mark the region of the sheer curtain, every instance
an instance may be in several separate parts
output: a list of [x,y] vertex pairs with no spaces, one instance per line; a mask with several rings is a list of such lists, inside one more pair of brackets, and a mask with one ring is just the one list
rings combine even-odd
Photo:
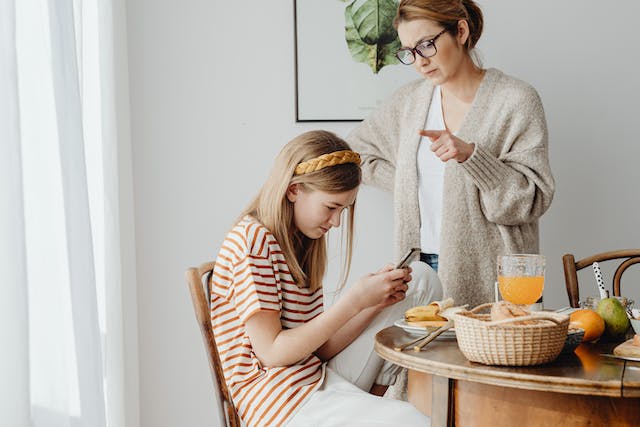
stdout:
[[119,240],[116,127],[114,99],[113,28],[111,0],[0,0],[0,284],[2,291],[0,302],[0,426],[94,426],[124,426],[124,365]]

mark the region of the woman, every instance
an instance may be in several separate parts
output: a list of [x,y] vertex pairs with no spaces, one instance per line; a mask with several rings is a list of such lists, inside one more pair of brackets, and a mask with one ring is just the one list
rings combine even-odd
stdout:
[[[345,212],[347,225],[346,246],[344,253],[345,277],[349,270],[355,201],[361,179],[360,158],[343,140],[330,132],[312,131],[301,135],[286,145],[277,158],[273,169],[261,191],[225,238],[216,261],[212,283],[212,324],[224,371],[224,375],[239,415],[247,426],[368,425],[397,425],[398,418],[412,425],[427,425],[428,419],[408,403],[379,397],[366,392],[384,390],[374,384],[387,385],[393,382],[397,369],[383,362],[373,351],[373,334],[402,316],[407,307],[424,304],[432,297],[423,292],[427,284],[411,282],[411,291],[407,294],[410,270],[387,267],[363,277],[344,291],[340,299],[325,311],[323,304],[322,282],[327,261],[325,236],[332,227],[339,227]],[[439,286],[437,277],[431,276],[432,284]]]
[[473,50],[483,30],[483,13],[472,0],[401,0],[394,22],[402,45],[396,56],[402,63],[413,66],[423,78],[404,86],[349,135],[348,141],[362,156],[363,181],[394,192],[395,249],[397,254],[408,247],[419,246],[423,252],[421,258],[438,271],[446,295],[453,297],[457,304],[475,305],[493,300],[497,255],[507,253],[537,253],[539,249],[538,219],[548,208],[553,198],[554,182],[548,160],[548,133],[542,103],[534,88],[493,68],[484,69],[474,62]]

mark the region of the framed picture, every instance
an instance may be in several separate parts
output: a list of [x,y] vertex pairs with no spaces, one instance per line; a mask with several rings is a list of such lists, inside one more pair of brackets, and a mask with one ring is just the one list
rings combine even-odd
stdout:
[[395,52],[401,46],[392,23],[399,0],[294,0],[296,88],[296,122],[333,121],[361,121],[379,104],[403,84],[419,77],[412,67],[400,64],[395,57]]

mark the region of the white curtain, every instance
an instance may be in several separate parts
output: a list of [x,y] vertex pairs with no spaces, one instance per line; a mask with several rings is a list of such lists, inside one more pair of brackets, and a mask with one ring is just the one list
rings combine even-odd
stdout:
[[123,385],[124,381],[122,314],[120,268],[114,92],[113,25],[111,2],[103,0],[0,0],[0,262],[0,343],[0,426],[75,426],[100,427],[124,425]]

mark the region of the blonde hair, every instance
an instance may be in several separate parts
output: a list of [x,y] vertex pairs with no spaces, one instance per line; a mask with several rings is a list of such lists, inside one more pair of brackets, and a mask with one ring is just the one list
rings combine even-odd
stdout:
[[396,29],[401,22],[425,19],[436,22],[444,27],[452,34],[457,34],[457,26],[459,21],[463,20],[467,21],[469,28],[469,36],[465,44],[465,49],[469,52],[474,49],[483,31],[483,15],[481,10],[477,4],[472,0],[401,0],[399,4],[393,24]]
[[[299,287],[310,288],[313,292],[321,287],[327,264],[326,236],[311,240],[300,232],[294,224],[293,205],[285,195],[290,184],[297,184],[305,191],[321,191],[331,193],[338,193],[352,190],[361,184],[361,171],[358,162],[352,161],[326,166],[316,170],[296,175],[295,170],[300,164],[327,154],[350,149],[346,142],[331,132],[317,130],[303,133],[286,144],[275,159],[274,165],[266,181],[256,197],[245,210],[242,215],[251,215],[271,231],[281,248],[292,276]],[[343,227],[342,241],[343,251],[341,287],[345,283],[349,273],[352,253],[354,210],[355,204],[347,208],[346,240]]]

